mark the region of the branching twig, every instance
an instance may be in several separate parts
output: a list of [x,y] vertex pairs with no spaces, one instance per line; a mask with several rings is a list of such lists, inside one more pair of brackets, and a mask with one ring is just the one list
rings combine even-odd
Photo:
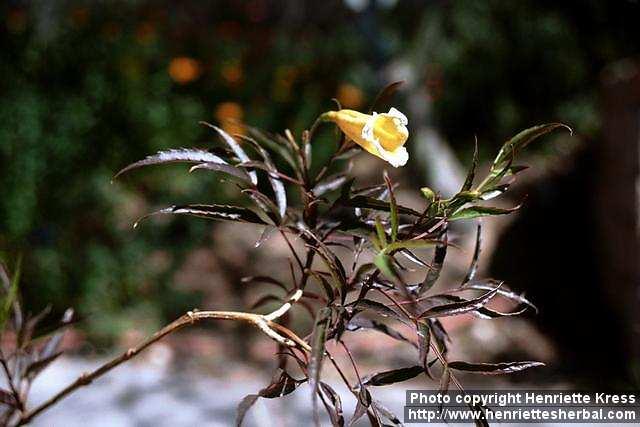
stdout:
[[129,349],[117,357],[102,365],[92,372],[83,374],[73,382],[37,407],[23,413],[17,425],[25,425],[32,421],[35,417],[78,389],[89,384],[96,379],[137,355],[153,344],[170,334],[202,320],[235,320],[247,322],[255,326],[272,339],[280,344],[290,347],[299,347],[310,352],[310,346],[290,330],[272,321],[285,313],[291,307],[291,303],[297,301],[303,292],[297,292],[284,306],[268,315],[264,315],[241,312],[219,311],[197,311],[189,312],[163,328],[138,345]]

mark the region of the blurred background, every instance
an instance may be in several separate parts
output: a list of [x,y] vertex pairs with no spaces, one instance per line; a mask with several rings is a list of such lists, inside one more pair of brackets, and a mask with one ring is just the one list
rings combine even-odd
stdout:
[[[259,299],[261,290],[241,284],[240,277],[266,272],[287,278],[286,248],[275,237],[258,250],[252,248],[261,231],[185,218],[154,220],[132,231],[134,220],[157,207],[184,202],[234,202],[238,192],[208,174],[188,174],[183,166],[148,168],[111,183],[115,171],[160,149],[211,145],[215,138],[198,120],[220,123],[230,132],[242,131],[234,121],[278,132],[288,128],[297,136],[337,99],[347,108],[366,110],[381,87],[396,80],[406,80],[391,104],[410,117],[409,166],[393,172],[401,184],[400,197],[410,206],[418,188],[427,184],[449,196],[461,185],[477,136],[482,160],[488,162],[505,139],[531,125],[560,120],[575,129],[573,137],[559,135],[532,146],[525,162],[533,166],[505,204],[526,200],[520,214],[486,224],[486,249],[482,257],[483,275],[507,280],[511,287],[522,290],[541,308],[540,316],[484,322],[460,320],[451,324],[465,358],[486,361],[515,357],[544,359],[550,366],[524,378],[537,383],[563,381],[581,386],[638,387],[639,330],[638,209],[640,82],[637,59],[640,48],[640,6],[637,1],[514,1],[478,0],[473,2],[390,0],[300,1],[295,0],[201,1],[6,1],[0,7],[0,250],[11,259],[23,254],[22,296],[33,313],[51,304],[54,318],[74,306],[83,318],[68,336],[67,349],[84,358],[101,358],[133,343],[191,308],[246,309]],[[175,335],[148,356],[160,364],[185,364],[217,377],[256,380],[251,372],[269,372],[274,346],[247,329],[221,323]],[[375,344],[362,337],[358,354],[373,365],[396,366],[413,355],[384,338]],[[474,228],[456,230],[467,251],[454,258],[448,272],[452,286],[468,260]],[[382,171],[376,159],[364,156],[356,172],[365,176]],[[320,141],[314,148],[320,156],[330,148]]]

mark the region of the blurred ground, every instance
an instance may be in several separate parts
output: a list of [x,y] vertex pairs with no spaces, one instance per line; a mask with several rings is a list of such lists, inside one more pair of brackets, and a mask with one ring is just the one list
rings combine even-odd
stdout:
[[[236,406],[245,395],[254,393],[269,383],[263,372],[236,366],[223,378],[207,376],[192,370],[167,370],[161,366],[155,366],[145,363],[134,363],[117,369],[98,380],[88,388],[71,396],[50,410],[31,425],[38,427],[61,426],[70,427],[164,427],[198,425],[215,427],[233,425],[235,418]],[[276,400],[260,399],[248,413],[245,420],[247,427],[289,427],[312,425],[308,386],[302,385],[292,395]],[[39,402],[98,362],[65,357],[58,363],[47,369],[34,385],[32,403]],[[406,389],[432,388],[434,384],[426,384],[420,381],[412,381],[399,385],[373,388],[371,392],[374,398],[381,401],[398,416],[402,416]],[[343,398],[345,419],[349,420],[355,408],[355,401],[335,376],[329,376],[328,381]],[[504,383],[482,381],[482,388],[508,388]],[[536,388],[534,384],[518,384],[519,389]],[[566,388],[567,384],[554,384],[554,388],[561,389]],[[466,380],[469,389],[473,389],[473,381]],[[363,420],[356,426],[364,426],[369,424]],[[440,427],[440,424],[429,424]],[[542,426],[552,424],[536,424]]]

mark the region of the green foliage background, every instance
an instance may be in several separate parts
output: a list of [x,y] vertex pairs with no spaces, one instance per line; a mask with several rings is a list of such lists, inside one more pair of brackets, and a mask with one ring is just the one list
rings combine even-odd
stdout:
[[[638,53],[637,5],[632,2],[568,1],[478,1],[472,2],[400,1],[390,8],[372,1],[365,11],[355,12],[340,2],[262,1],[240,2],[111,1],[105,2],[60,1],[42,2],[10,1],[0,7],[0,250],[24,254],[24,294],[33,310],[51,302],[58,312],[70,305],[91,316],[85,325],[95,338],[111,339],[135,320],[155,324],[197,304],[198,296],[174,290],[170,279],[187,251],[209,238],[207,223],[178,219],[162,227],[145,227],[131,234],[131,219],[157,205],[187,201],[228,200],[231,196],[207,178],[192,179],[179,168],[158,168],[110,185],[114,171],[159,149],[179,146],[208,145],[211,136],[197,121],[214,121],[217,105],[230,101],[242,107],[244,122],[273,131],[289,128],[299,132],[321,112],[333,107],[329,100],[348,84],[359,89],[364,102],[386,83],[379,72],[388,61],[425,52],[429,60],[423,72],[434,106],[432,119],[454,146],[470,140],[475,133],[484,141],[496,141],[534,123],[558,120],[572,124],[580,134],[596,138],[599,132],[598,87],[600,72],[609,62]],[[167,73],[173,57],[192,57],[201,65],[197,79],[181,85]],[[164,262],[152,262],[162,254]]]

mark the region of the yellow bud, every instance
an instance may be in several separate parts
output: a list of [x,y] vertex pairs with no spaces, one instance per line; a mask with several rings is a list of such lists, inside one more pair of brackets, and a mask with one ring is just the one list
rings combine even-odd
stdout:
[[323,115],[324,119],[334,122],[348,137],[370,153],[385,160],[395,167],[404,166],[408,160],[408,153],[404,145],[408,137],[408,131],[406,126],[408,122],[406,116],[396,109],[392,107],[388,113],[380,113],[366,114],[346,109],[328,112]]

